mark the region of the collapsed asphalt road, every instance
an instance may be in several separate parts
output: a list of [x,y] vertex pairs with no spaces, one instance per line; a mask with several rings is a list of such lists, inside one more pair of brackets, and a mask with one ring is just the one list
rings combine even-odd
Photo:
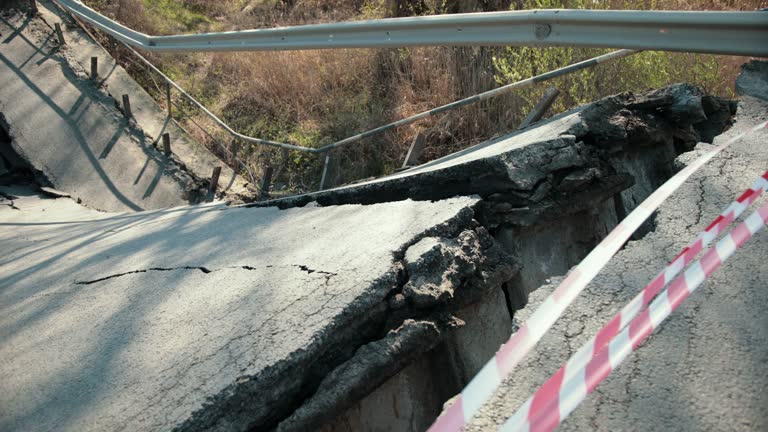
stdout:
[[[13,197],[14,208],[0,206],[0,234],[5,252],[0,260],[0,376],[0,430],[167,430],[179,427],[191,430],[265,428],[291,410],[334,367],[350,358],[360,346],[385,336],[396,346],[407,337],[411,347],[400,354],[427,349],[439,341],[441,332],[461,323],[450,317],[413,317],[403,314],[398,322],[387,321],[390,296],[408,280],[401,263],[410,247],[423,238],[460,243],[465,240],[488,252],[487,240],[476,243],[477,224],[471,221],[476,198],[458,198],[435,203],[406,201],[380,205],[293,209],[229,209],[220,205],[178,208],[133,214],[103,214],[84,209],[67,199],[45,199],[20,188],[3,188],[4,195]],[[470,271],[490,271],[489,264],[475,263]]]
[[[9,251],[0,263],[0,356],[12,359],[0,367],[3,380],[1,428],[11,430],[40,429],[95,430],[103,428],[205,430],[308,430],[326,425],[331,430],[344,430],[344,424],[373,425],[379,419],[389,428],[423,429],[436,417],[443,401],[460,389],[511,332],[511,311],[523,305],[529,289],[543,277],[571,265],[671,172],[673,157],[728,124],[732,106],[686,84],[640,95],[625,94],[584,106],[541,125],[485,144],[406,173],[374,182],[273,203],[267,208],[186,207],[133,214],[101,214],[83,209],[66,200],[44,200],[25,190],[5,189],[14,207],[0,206],[0,233]],[[367,203],[278,209],[306,203],[314,197],[322,204],[361,199]],[[403,200],[410,192],[423,200],[430,189],[441,201]],[[436,187],[454,175],[449,187]],[[446,195],[482,194],[451,199]]]
[[[4,35],[0,50],[0,125],[11,137],[14,151],[41,173],[50,185],[79,199],[89,207],[106,211],[136,211],[171,207],[205,200],[209,180],[214,166],[223,166],[218,189],[230,195],[248,195],[245,182],[202,145],[191,139],[121,67],[87,34],[49,1],[39,1],[39,15],[32,17],[19,10],[0,7],[0,33]],[[166,156],[156,146],[165,131],[171,134],[173,156]],[[124,93],[130,96],[132,116],[129,121],[123,114],[121,98]],[[67,45],[59,47],[52,25],[60,22]],[[91,56],[98,58],[98,79],[90,77],[89,64]]]
[[[0,407],[0,430],[86,430],[116,429],[243,430],[342,430],[349,425],[423,429],[435,418],[443,401],[468,380],[512,330],[512,313],[526,302],[529,291],[548,276],[563,273],[672,172],[675,158],[701,141],[708,141],[727,127],[736,106],[685,84],[639,95],[621,94],[568,112],[546,122],[388,178],[259,205],[268,208],[184,207],[133,214],[104,214],[81,208],[67,199],[45,199],[24,188],[3,188],[0,209],[0,235],[5,253],[0,260]],[[20,46],[2,72],[29,79],[41,90],[57,54],[33,49],[27,34],[46,35],[32,23],[7,22]],[[9,132],[16,145],[33,144],[42,157],[28,158],[39,170],[54,153],[39,138],[47,133],[26,127],[22,113],[35,103],[7,110],[16,117]],[[75,100],[48,106],[66,125],[73,126],[61,107],[68,106],[67,116],[110,122],[120,115],[99,92],[103,113],[91,113]],[[133,199],[167,185],[171,200],[157,206],[181,203],[176,193],[184,189],[157,170],[155,187],[124,173],[122,181],[133,180]],[[86,153],[143,155],[122,138],[110,145],[101,131],[88,137]],[[79,179],[97,198],[104,190],[97,162],[83,170]],[[34,73],[27,73],[24,54],[39,59]],[[150,149],[141,149],[149,167],[156,161]],[[69,162],[55,159],[58,172],[65,172]],[[118,88],[127,82],[108,81]]]
[[[708,279],[665,323],[574,411],[558,430],[571,431],[592,430],[693,431],[712,430],[723,431],[768,430],[768,403],[766,366],[768,362],[768,271],[768,234],[760,232]],[[535,351],[521,363],[466,429],[473,431],[495,430],[510,415],[580,347],[586,342],[728,205],[768,168],[768,143],[765,131],[747,135],[705,166],[660,208],[655,218],[655,229],[641,240],[630,242],[586,289],[542,340]],[[714,141],[720,143],[768,119],[768,101],[746,96],[741,100],[734,127]],[[516,324],[520,326],[563,279],[558,278],[530,294],[530,303],[515,315]],[[678,158],[678,166],[683,166],[711,146],[701,143],[697,149]],[[755,79],[761,92],[767,87],[768,73],[742,81],[745,86]],[[746,71],[766,70],[765,65],[753,64]],[[768,200],[763,196],[751,210]]]

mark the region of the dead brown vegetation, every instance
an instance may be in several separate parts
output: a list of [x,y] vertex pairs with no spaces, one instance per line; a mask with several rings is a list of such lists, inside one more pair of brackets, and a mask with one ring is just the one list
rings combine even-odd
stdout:
[[[495,87],[505,80],[492,59],[506,55],[502,48],[427,48],[376,50],[343,50],[175,55],[153,55],[150,59],[234,127],[245,134],[311,146],[320,146],[348,136]],[[220,1],[121,0],[113,2],[95,0],[88,2],[129,26],[151,34],[242,29],[422,14],[518,9],[526,7],[599,7],[604,8],[710,10],[752,10],[768,6],[767,0],[603,0],[596,2],[577,0],[485,0],[463,1],[397,0],[286,0]],[[419,131],[427,133],[426,159],[436,158],[515,128],[543,87],[525,94],[501,97],[491,102],[451,112],[354,145],[340,152],[339,182],[388,173],[400,165],[412,137]],[[296,153],[287,154],[267,148],[240,149],[258,171],[264,163],[279,165],[279,182],[296,191],[316,188],[321,167],[320,158]],[[722,96],[733,96],[732,83],[743,58],[719,57],[716,71],[705,69],[707,76],[686,71],[665,71],[669,80],[688,80]],[[599,87],[587,86],[574,81],[563,81],[565,95],[556,109],[560,110],[619,90],[609,85]],[[190,124],[188,129],[204,142],[216,139],[228,144],[230,140],[199,113],[190,112],[196,122],[210,129],[212,137]],[[675,64],[683,65],[714,61],[697,56],[668,54],[681,57]],[[608,66],[602,76],[617,73]],[[568,54],[574,56],[586,55],[587,51]]]

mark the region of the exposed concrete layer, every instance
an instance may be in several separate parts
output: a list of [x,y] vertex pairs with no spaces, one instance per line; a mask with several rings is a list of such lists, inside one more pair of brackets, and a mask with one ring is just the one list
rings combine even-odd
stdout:
[[[407,319],[399,329],[391,331],[385,338],[363,346],[356,352],[354,357],[333,371],[321,382],[322,396],[311,398],[286,420],[280,424],[279,430],[316,430],[329,420],[334,418],[339,411],[339,407],[349,407],[362,399],[404,367],[414,361],[419,356],[433,349],[442,338],[440,333],[464,323],[447,315],[443,320],[420,322]],[[416,404],[421,405],[421,401],[415,400]],[[391,425],[391,420],[383,423]]]
[[502,290],[496,288],[479,302],[457,311],[454,316],[464,321],[464,325],[451,330],[440,344],[427,347],[432,350],[417,357],[404,369],[350,407],[325,424],[320,430],[328,432],[383,431],[422,431],[427,429],[441,411],[444,401],[458,392],[478,371],[512,331],[512,321]]
[[[560,430],[639,430],[655,431],[678,430],[764,430],[768,427],[765,411],[768,401],[764,390],[768,384],[765,366],[768,362],[768,321],[764,312],[768,306],[768,267],[764,265],[764,257],[768,255],[768,235],[762,231],[720,269],[669,318],[657,332],[595,391],[566,421]],[[542,341],[535,352],[518,367],[473,422],[469,430],[494,430],[541,384],[654,276],[669,261],[756,178],[765,171],[768,152],[765,132],[753,134],[733,146],[702,169],[661,207],[656,217],[655,229],[641,240],[630,242],[574,303]],[[740,104],[735,126],[715,141],[720,142],[768,119],[768,104],[746,97]],[[531,294],[531,303],[514,318],[520,325],[556,286],[556,281]],[[700,144],[695,151],[681,156],[677,161],[682,165],[694,159],[708,144]]]
[[[516,309],[526,304],[528,293],[537,288],[550,276],[564,274],[590,252],[593,247],[617,224],[625,212],[623,208],[618,206],[619,197],[612,197],[596,203],[590,208],[572,215],[563,215],[556,221],[545,221],[524,227],[500,227],[497,231],[496,239],[514,258],[521,268],[519,273],[508,286],[510,296],[516,297]],[[630,212],[634,207],[627,208]]]
[[435,417],[435,413],[439,413],[445,399],[455,393],[447,376],[443,376],[445,356],[435,360],[433,356],[421,356],[402,371],[341,415],[318,430],[326,432],[391,431],[425,431],[430,425]]
[[[514,274],[515,269],[472,217],[477,198],[458,198],[435,203],[407,201],[376,205],[294,209],[228,209],[222,206],[186,207],[133,214],[105,214],[82,208],[67,199],[45,199],[21,190],[4,188],[14,207],[0,205],[0,233],[5,251],[0,263],[0,390],[0,430],[171,430],[240,430],[273,428],[306,400],[305,406],[280,429],[293,430],[320,423],[329,412],[338,412],[407,365],[408,361],[443,339],[446,328],[460,324],[450,313],[476,301]],[[404,263],[410,247],[428,236],[438,243],[463,250],[474,271],[463,269],[463,280],[445,283],[454,294],[437,297],[431,307],[418,306],[403,293],[410,274],[421,270]],[[458,264],[448,259],[433,269],[449,281]]]

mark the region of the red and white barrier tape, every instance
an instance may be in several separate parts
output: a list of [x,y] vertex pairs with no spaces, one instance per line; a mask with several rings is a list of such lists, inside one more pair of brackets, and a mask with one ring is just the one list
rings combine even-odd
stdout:
[[676,276],[729,225],[757,200],[768,187],[768,170],[762,175],[737,200],[732,203],[674,259],[634,298],[589,341],[582,346],[557,373],[556,373],[530,398],[519,409],[505,424],[506,430],[525,430],[526,425],[537,416],[550,400],[558,398],[562,382],[567,382],[584,368],[590,359],[634,319],[669,282]]
[[567,380],[560,382],[556,389],[557,397],[551,397],[548,401],[528,423],[514,425],[511,418],[500,430],[507,432],[523,430],[528,431],[551,431],[556,427],[614,370],[692,293],[741,246],[763,227],[768,219],[768,202],[725,236],[713,247],[706,251],[702,258],[693,264],[652,302],[649,307],[634,319],[605,346],[592,356],[590,360]]
[[723,150],[749,133],[766,128],[768,122],[764,122],[735,137],[705,153],[671,178],[655,191],[635,209],[572,270],[568,276],[531,316],[528,320],[500,349],[496,354],[469,383],[455,401],[435,422],[428,431],[433,432],[458,431],[469,421],[500,384],[551,327],[573,301],[645,220],[695,172]]

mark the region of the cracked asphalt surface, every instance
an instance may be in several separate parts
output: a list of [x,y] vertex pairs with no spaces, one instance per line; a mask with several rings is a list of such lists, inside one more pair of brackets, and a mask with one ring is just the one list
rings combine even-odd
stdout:
[[[45,199],[22,188],[0,188],[4,194],[12,196],[18,210],[0,206],[0,236],[3,246],[0,273],[0,430],[169,430],[182,424],[195,430],[194,420],[223,399],[239,407],[213,428],[242,429],[248,424],[235,416],[274,408],[270,393],[291,380],[284,368],[318,357],[334,337],[362,313],[383,300],[397,280],[392,269],[396,255],[426,231],[456,220],[478,201],[474,198],[457,198],[436,203],[407,201],[369,206],[353,205],[289,210],[232,208],[214,204],[138,213],[112,214],[94,212],[67,199]],[[270,386],[269,376],[280,377],[279,385]]]
[[[768,252],[768,234],[763,231],[745,245],[698,290],[635,352],[572,413],[559,430],[634,431],[721,431],[768,430],[768,375],[765,370],[768,363],[768,266],[764,263]],[[768,151],[766,131],[750,134],[703,168],[661,207],[655,218],[655,230],[642,239],[630,242],[587,288],[543,339],[535,351],[515,370],[467,428],[472,431],[494,430],[510,415],[585,342],[648,282],[699,232],[766,170]],[[740,103],[735,126],[714,141],[719,142],[768,119],[768,102],[746,97]],[[557,285],[559,279],[531,293],[529,306],[516,313],[515,321],[520,325]],[[680,165],[690,161],[709,145],[700,144],[697,149],[678,158]],[[764,195],[756,204],[767,202]]]
[[[136,211],[164,208],[200,202],[207,188],[202,179],[208,179],[214,166],[225,165],[219,180],[219,191],[234,195],[247,193],[244,181],[202,145],[193,140],[168,117],[147,92],[128,75],[99,45],[48,1],[40,1],[40,16],[32,18],[17,10],[0,8],[0,30],[3,42],[0,51],[0,112],[10,129],[14,150],[43,174],[53,186],[72,195],[90,207],[106,211]],[[165,157],[154,144],[165,131],[171,134],[173,157]],[[131,95],[132,119],[128,121],[118,106],[123,94]],[[89,77],[90,57],[99,59],[99,80],[95,82]],[[61,23],[67,45],[60,47],[54,35],[53,23]]]
[[133,117],[146,134],[158,141],[165,131],[171,135],[173,154],[184,164],[185,168],[200,178],[209,177],[214,166],[221,166],[222,170],[219,180],[219,192],[224,192],[229,196],[246,195],[250,193],[246,188],[246,180],[238,175],[202,144],[196,141],[174,121],[168,121],[166,111],[119,64],[66,14],[47,0],[38,0],[41,16],[49,23],[61,22],[67,43],[66,58],[72,68],[88,71],[90,64],[90,58],[94,56],[99,57],[100,69],[110,72],[103,79],[101,86],[117,102],[121,102],[121,95],[130,94]]

